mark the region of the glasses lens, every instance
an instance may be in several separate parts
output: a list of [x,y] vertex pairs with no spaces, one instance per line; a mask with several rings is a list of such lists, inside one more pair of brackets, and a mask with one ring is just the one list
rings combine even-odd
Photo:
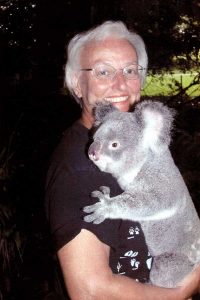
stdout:
[[111,78],[113,77],[115,73],[115,69],[111,66],[107,65],[99,65],[94,68],[94,72],[96,77],[102,79]]
[[137,78],[139,76],[140,72],[142,69],[139,65],[135,64],[136,65],[131,65],[124,68],[123,73],[127,78]]

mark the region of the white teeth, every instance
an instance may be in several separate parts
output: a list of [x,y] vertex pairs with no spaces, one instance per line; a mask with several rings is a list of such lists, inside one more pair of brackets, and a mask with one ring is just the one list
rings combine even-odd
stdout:
[[113,98],[115,97],[104,98],[105,101],[114,102],[119,102],[126,101],[128,98],[128,96],[124,96],[122,97],[117,97]]

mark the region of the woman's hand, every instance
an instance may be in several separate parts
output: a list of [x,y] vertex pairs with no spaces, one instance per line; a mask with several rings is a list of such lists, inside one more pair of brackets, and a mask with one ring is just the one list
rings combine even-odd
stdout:
[[200,293],[200,265],[199,265],[188,275],[183,279],[179,286],[182,288],[184,297],[188,300],[192,300],[191,296],[195,294]]

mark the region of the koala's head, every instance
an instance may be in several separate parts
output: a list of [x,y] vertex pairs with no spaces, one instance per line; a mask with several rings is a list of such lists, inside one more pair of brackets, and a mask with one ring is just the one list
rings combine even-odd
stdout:
[[90,146],[88,153],[91,160],[103,171],[108,172],[116,176],[121,172],[126,171],[131,167],[137,168],[148,155],[150,151],[158,155],[166,150],[170,142],[170,132],[174,113],[170,109],[159,102],[144,101],[136,105],[134,112],[122,112],[118,110],[110,104],[99,102],[95,109],[95,125],[97,128],[93,137],[94,141]]

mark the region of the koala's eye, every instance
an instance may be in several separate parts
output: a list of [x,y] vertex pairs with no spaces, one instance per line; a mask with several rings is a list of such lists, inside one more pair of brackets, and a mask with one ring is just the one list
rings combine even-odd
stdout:
[[119,146],[120,145],[119,142],[115,141],[110,143],[110,148],[113,149],[117,149]]
[[112,147],[115,148],[118,146],[117,142],[113,142],[115,143],[112,143]]

